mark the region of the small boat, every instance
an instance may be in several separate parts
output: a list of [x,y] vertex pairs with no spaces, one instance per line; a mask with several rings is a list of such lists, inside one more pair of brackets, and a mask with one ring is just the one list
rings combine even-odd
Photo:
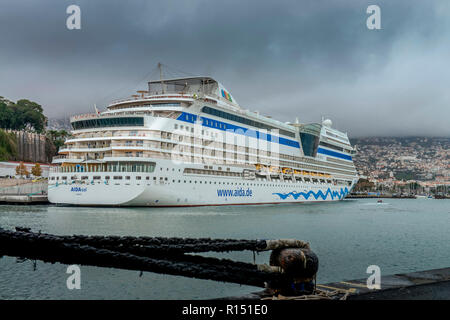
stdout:
[[377,200],[377,203],[383,203],[383,201],[384,200],[381,199]]

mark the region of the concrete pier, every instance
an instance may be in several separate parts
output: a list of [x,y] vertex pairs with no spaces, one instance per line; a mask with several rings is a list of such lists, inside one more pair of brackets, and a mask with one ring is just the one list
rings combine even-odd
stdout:
[[46,194],[32,195],[17,195],[10,194],[6,195],[0,195],[0,204],[48,204],[48,198]]
[[[344,295],[346,300],[450,300],[450,268],[443,268],[409,273],[389,275],[381,277],[381,289],[367,289],[366,279],[351,280],[324,284],[317,284],[317,289],[326,293],[338,293],[340,294],[330,295],[329,299],[341,299]],[[305,297],[282,297],[272,296],[267,290],[259,292],[252,293],[243,296],[227,297],[222,299],[253,300],[270,299],[279,300],[309,300]]]
[[450,300],[450,268],[443,268],[423,271],[385,276],[381,277],[381,289],[377,290],[371,290],[366,287],[366,279],[329,284],[331,286],[336,286],[349,289],[354,289],[354,292],[348,296],[348,300]]
[[48,186],[47,181],[43,181],[31,182],[29,180],[9,179],[0,180],[0,204],[45,204],[49,203],[47,193]]

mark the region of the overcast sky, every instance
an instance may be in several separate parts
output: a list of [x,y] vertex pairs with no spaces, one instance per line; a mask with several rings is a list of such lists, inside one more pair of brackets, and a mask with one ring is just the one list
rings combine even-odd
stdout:
[[[393,135],[399,136],[412,135],[450,136],[450,1],[417,1],[295,0],[291,1],[237,0],[199,0],[179,1],[133,0],[129,1],[95,0],[0,0],[0,95],[13,100],[27,98],[42,104],[48,118],[59,118],[92,111],[94,103],[102,110],[111,99],[129,96],[139,89],[146,89],[146,81],[160,76],[153,71],[159,61],[173,68],[167,71],[168,75],[178,69],[190,74],[212,76],[226,87],[243,107],[283,121],[293,121],[297,116],[301,122],[320,121],[322,116],[332,119],[335,127],[348,132],[350,136]],[[71,3],[81,7],[81,30],[67,30],[66,25],[66,9]],[[367,7],[375,3],[381,7],[381,30],[370,30],[366,27]]]

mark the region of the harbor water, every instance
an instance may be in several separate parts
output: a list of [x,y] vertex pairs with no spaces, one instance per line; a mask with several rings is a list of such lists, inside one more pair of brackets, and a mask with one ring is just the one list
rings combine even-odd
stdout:
[[[213,207],[171,208],[118,208],[62,207],[42,205],[28,206],[0,206],[0,227],[11,229],[16,226],[29,227],[34,231],[66,235],[78,234],[93,235],[123,235],[177,237],[201,237],[247,239],[269,239],[292,238],[309,241],[319,258],[318,284],[368,277],[367,266],[379,265],[382,275],[450,267],[450,202],[446,200],[422,199],[384,199],[382,203],[377,203],[377,199],[350,199],[337,203],[327,203],[283,205]],[[81,290],[69,290],[66,285],[67,265],[36,262],[3,256],[0,260],[0,299],[207,299],[245,294],[261,290],[255,287],[152,273],[86,266],[81,266]],[[246,251],[213,255],[253,263],[253,253]],[[268,263],[269,253],[256,254],[256,263]]]

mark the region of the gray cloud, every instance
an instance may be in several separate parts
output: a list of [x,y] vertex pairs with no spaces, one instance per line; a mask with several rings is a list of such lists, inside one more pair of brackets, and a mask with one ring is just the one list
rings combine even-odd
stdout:
[[[292,121],[297,115],[301,121],[319,121],[321,116],[330,117],[338,128],[354,136],[377,135],[450,135],[448,120],[450,116],[447,84],[449,79],[450,28],[448,20],[450,9],[448,1],[302,1],[211,1],[201,0],[179,1],[89,1],[59,0],[23,1],[3,0],[0,4],[0,94],[14,100],[25,97],[40,102],[49,117],[60,117],[92,110],[92,105],[105,106],[110,99],[132,94],[134,89],[145,88],[144,78],[159,61],[192,74],[213,76],[227,87],[244,108],[256,110],[284,121]],[[78,4],[82,11],[82,30],[70,31],[65,28],[66,9],[69,4]],[[382,30],[371,31],[366,28],[366,6],[375,3],[381,7]]]

